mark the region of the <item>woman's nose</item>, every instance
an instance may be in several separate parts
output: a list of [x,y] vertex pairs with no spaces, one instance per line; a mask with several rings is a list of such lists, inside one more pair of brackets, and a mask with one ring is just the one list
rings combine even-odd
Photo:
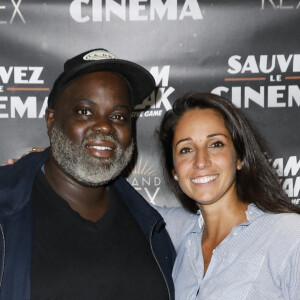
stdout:
[[194,159],[194,168],[203,169],[210,166],[211,164],[211,163],[210,159],[209,154],[206,149],[197,149],[196,152]]

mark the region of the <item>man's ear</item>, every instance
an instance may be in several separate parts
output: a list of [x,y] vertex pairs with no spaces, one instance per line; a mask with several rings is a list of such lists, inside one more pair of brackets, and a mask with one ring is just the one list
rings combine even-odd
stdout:
[[48,136],[49,134],[49,130],[52,128],[54,120],[54,110],[52,109],[47,108],[46,111],[45,116],[47,128]]

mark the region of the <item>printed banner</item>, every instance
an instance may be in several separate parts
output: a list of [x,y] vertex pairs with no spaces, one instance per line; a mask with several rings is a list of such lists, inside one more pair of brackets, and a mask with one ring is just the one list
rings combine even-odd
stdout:
[[44,117],[48,94],[56,77],[61,73],[64,62],[70,57],[87,50],[101,47],[109,50],[118,57],[134,61],[148,69],[155,78],[158,91],[135,108],[132,115],[137,121],[137,132],[138,154],[137,163],[128,180],[148,201],[160,205],[175,206],[180,204],[165,185],[155,135],[155,131],[162,117],[178,96],[190,91],[195,90],[223,95],[245,113],[268,147],[268,153],[285,190],[294,203],[300,204],[300,139],[299,135],[300,121],[299,109],[300,103],[300,46],[299,42],[300,14],[300,2],[293,0],[220,1],[196,0],[61,0],[54,1],[0,0],[0,31],[1,43],[0,74],[0,111],[1,141],[0,162],[4,163],[9,157],[19,157],[33,146],[45,147],[49,145]]

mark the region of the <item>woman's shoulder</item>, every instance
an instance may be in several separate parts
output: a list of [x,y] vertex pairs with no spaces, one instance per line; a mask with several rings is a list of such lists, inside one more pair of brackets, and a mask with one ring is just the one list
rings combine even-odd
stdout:
[[284,232],[290,232],[290,234],[295,234],[300,240],[300,214],[294,213],[278,213],[280,214],[275,214],[276,218],[275,223],[278,228],[282,228],[280,229]]
[[272,239],[274,244],[278,244],[278,246],[283,247],[282,242],[287,249],[295,246],[300,244],[300,215],[296,213],[265,213],[260,217],[262,217],[261,221],[258,220],[260,230],[261,228],[261,233],[267,236]]
[[274,219],[274,221],[266,233],[273,241],[272,245],[272,249],[273,257],[277,258],[277,261],[280,262],[280,269],[284,278],[293,274],[295,275],[296,277],[300,270],[300,263],[299,259],[300,255],[300,215],[295,213],[279,213],[269,217]]
[[169,234],[176,249],[179,245],[181,241],[186,235],[192,231],[195,226],[199,226],[198,225],[199,214],[193,213],[181,207],[171,207],[173,208],[165,207],[155,207],[162,216],[166,224],[166,228]]
[[270,220],[270,221],[275,223],[277,225],[281,225],[282,228],[289,228],[290,226],[298,224],[299,226],[300,220],[300,214],[299,214],[292,212],[282,212],[278,213],[268,212],[262,212],[262,214],[265,218]]
[[290,231],[290,229],[294,229],[298,232],[300,232],[300,214],[299,214],[292,212],[279,212],[281,213],[267,212],[262,210],[255,205],[254,204],[250,204],[248,209],[246,213],[247,215],[248,220],[252,220],[253,218],[255,222],[257,220],[259,224],[270,227],[274,229],[277,228],[278,230],[287,231],[285,230]]

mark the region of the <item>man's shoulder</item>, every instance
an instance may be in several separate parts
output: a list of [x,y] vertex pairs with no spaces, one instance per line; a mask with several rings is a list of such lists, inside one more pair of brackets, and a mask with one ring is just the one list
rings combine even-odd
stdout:
[[49,151],[48,149],[43,152],[37,153],[32,153],[18,160],[15,164],[6,166],[0,167],[0,216],[6,216],[12,214],[21,209],[27,203],[30,198],[33,183],[35,179],[36,175],[38,171],[49,156]]

